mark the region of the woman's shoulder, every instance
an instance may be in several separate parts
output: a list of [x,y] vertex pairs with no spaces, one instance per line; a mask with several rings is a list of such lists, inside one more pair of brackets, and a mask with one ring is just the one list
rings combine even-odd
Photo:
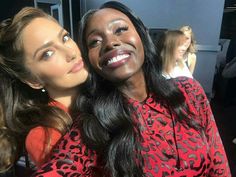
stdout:
[[40,137],[41,138],[46,132],[45,127],[41,126],[37,126],[37,127],[32,128],[29,132],[26,137],[26,143],[29,142],[31,142],[31,140],[35,140],[36,137],[36,139]]
[[97,167],[96,154],[86,147],[86,146],[82,141],[80,133],[79,126],[77,123],[73,123],[72,127],[71,128],[61,139],[57,146],[54,148],[53,153],[50,160],[44,164],[41,168],[39,168],[33,176],[91,176],[92,169],[95,169],[92,167]]
[[206,97],[205,94],[203,87],[201,85],[196,79],[187,77],[178,77],[174,79],[175,82],[178,87],[183,93],[188,95],[189,98],[189,96],[194,97],[192,96],[196,97],[202,95],[202,97]]
[[176,78],[175,81],[178,87],[183,94],[185,98],[185,103],[188,107],[192,114],[198,116],[194,119],[197,121],[198,120],[201,125],[204,126],[208,120],[209,117],[207,116],[206,111],[208,110],[209,115],[211,114],[210,107],[210,103],[207,97],[203,88],[200,83],[196,80],[191,78],[183,77],[178,77],[180,78]]
[[53,128],[49,128],[41,126],[37,126],[37,127],[31,129],[27,135],[25,142],[26,149],[30,156],[32,161],[38,166],[39,166],[46,160],[47,154],[45,151],[45,150],[48,145],[47,141],[46,140],[49,135],[50,139],[50,145],[48,153],[52,151],[50,150],[54,147],[61,137],[62,136],[60,132],[57,130]]
[[189,89],[190,85],[193,87],[202,87],[201,85],[196,79],[183,76],[184,77],[178,77],[174,79],[174,82],[179,86],[177,87],[182,88]]
[[25,144],[27,150],[31,152],[31,151],[34,152],[36,147],[36,149],[40,148],[43,150],[45,147],[45,143],[48,136],[50,136],[51,141],[50,144],[52,146],[54,146],[58,141],[61,137],[62,136],[60,132],[57,130],[53,128],[49,128],[41,126],[37,126],[37,127],[31,129],[27,135],[26,137]]
[[55,145],[57,142],[61,137],[62,136],[60,132],[57,130],[53,128],[49,128],[41,126],[37,126],[37,127],[31,129],[27,135],[26,138],[25,142],[26,148],[27,150],[31,150],[31,148],[34,152],[34,148],[39,147],[44,147],[46,142],[47,136],[50,136],[51,141],[51,145]]
[[53,128],[50,128],[41,126],[37,126],[37,127],[31,129],[27,135],[26,139],[31,139],[31,138],[33,139],[38,137],[41,138],[45,136],[47,134],[45,133],[50,133],[55,136],[61,135],[59,131]]
[[174,79],[174,81],[179,87],[184,85],[181,84],[191,84],[189,83],[195,84],[199,84],[199,82],[195,79],[187,77],[183,77],[185,76],[181,77],[178,77]]
[[188,53],[188,60],[196,60],[196,54],[194,53]]

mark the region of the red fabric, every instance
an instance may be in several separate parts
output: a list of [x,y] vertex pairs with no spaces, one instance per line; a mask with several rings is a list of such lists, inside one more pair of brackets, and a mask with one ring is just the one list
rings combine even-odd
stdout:
[[40,126],[39,126],[32,129],[31,130],[27,135],[25,145],[26,145],[26,149],[29,155],[31,160],[34,162],[37,167],[40,167],[45,161],[48,156],[48,153],[44,152],[48,145],[47,142],[47,132],[45,131],[48,131],[48,135],[50,135],[50,143],[48,152],[50,153],[53,148],[61,137],[61,133],[56,130],[52,128],[47,128]]
[[[183,92],[186,98],[187,105],[196,121],[204,127],[203,136],[197,131],[183,123],[176,122],[176,116],[171,114],[163,102],[157,102],[154,95],[150,95],[144,102],[140,102],[130,99],[129,102],[134,108],[136,112],[134,118],[139,124],[142,136],[143,136],[142,153],[145,165],[144,168],[145,176],[173,176],[177,177],[184,176],[188,177],[199,176],[208,176],[213,177],[220,176],[229,177],[231,176],[226,155],[213,117],[209,103],[201,86],[194,80],[182,77],[177,79],[176,83]],[[96,176],[94,169],[95,167],[99,168],[96,163],[96,156],[83,145],[80,140],[80,134],[78,128],[75,123],[70,132],[64,136],[60,144],[51,161],[42,166],[33,176],[43,177],[72,176]],[[178,162],[179,157],[180,166],[182,170],[176,169]]]
[[[58,141],[61,137],[62,136],[60,132],[55,129],[51,128],[41,127],[43,126],[39,126],[32,129],[31,129],[26,138],[25,144],[26,148],[31,160],[34,162],[37,167],[40,167],[46,160],[54,147],[57,143]],[[53,101],[49,103],[49,105],[58,107],[67,112],[68,112],[68,109],[62,104],[58,102],[53,100]],[[50,137],[50,142],[49,147],[48,147],[47,138]],[[49,148],[46,152],[45,150],[48,148]]]

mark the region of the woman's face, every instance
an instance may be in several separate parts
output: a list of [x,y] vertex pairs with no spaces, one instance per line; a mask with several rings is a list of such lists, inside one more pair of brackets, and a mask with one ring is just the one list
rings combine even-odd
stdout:
[[31,72],[40,79],[42,83],[38,84],[38,83],[34,81],[29,81],[33,83],[33,88],[37,88],[43,87],[50,91],[64,90],[74,88],[82,83],[86,80],[88,74],[86,69],[84,68],[84,64],[82,60],[81,54],[79,49],[75,42],[71,39],[69,35],[60,25],[53,21],[45,18],[36,18],[24,29],[21,36],[25,54],[26,62],[25,60],[26,66]]
[[191,43],[191,36],[190,32],[186,31],[184,33],[186,37],[186,39],[185,44],[188,49]]
[[182,60],[184,57],[185,51],[186,53],[187,48],[185,44],[186,43],[181,43],[183,44],[180,44],[176,47],[175,52],[175,60],[177,61],[178,60]]
[[86,44],[87,44],[89,60],[92,66],[96,71],[98,73],[108,80],[115,82],[123,81],[138,73],[142,72],[142,67],[144,60],[144,51],[143,47],[142,42],[135,28],[129,18],[124,14],[117,10],[109,8],[105,8],[96,12],[90,19],[87,26],[86,33]]

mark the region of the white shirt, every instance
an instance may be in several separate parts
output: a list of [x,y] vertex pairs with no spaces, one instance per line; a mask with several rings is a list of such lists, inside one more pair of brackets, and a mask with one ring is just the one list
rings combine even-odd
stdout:
[[191,78],[193,78],[193,77],[190,71],[185,62],[183,62],[184,67],[182,68],[178,65],[175,66],[173,70],[169,73],[168,74],[166,73],[161,74],[167,79],[179,77],[184,76]]

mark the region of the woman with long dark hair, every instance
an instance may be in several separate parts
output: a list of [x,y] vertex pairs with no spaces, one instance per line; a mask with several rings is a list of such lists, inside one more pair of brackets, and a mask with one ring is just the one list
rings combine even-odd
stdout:
[[[77,45],[70,37],[68,32],[63,28],[59,24],[54,18],[39,9],[31,7],[25,7],[12,18],[2,21],[0,25],[0,61],[1,85],[1,98],[2,114],[0,123],[7,141],[18,150],[18,153],[9,153],[9,158],[5,165],[7,169],[15,163],[11,163],[19,158],[17,156],[25,147],[31,159],[38,167],[45,162],[52,150],[59,140],[70,128],[73,121],[73,116],[78,116],[78,110],[71,105],[75,98],[81,91],[88,74],[87,70],[85,69],[80,50]],[[6,151],[2,145],[1,152]]]
[[132,11],[122,4],[116,1],[104,3],[98,10],[91,10],[83,17],[80,26],[80,40],[81,49],[91,73],[91,77],[88,97],[84,103],[80,105],[80,115],[78,119],[78,127],[74,127],[70,136],[66,135],[61,142],[53,158],[40,169],[34,176],[58,176],[62,175],[75,176],[101,176],[124,177],[163,176],[230,176],[228,164],[224,149],[207,99],[201,86],[194,80],[182,77],[175,80],[171,79],[167,80],[161,74],[161,60],[159,59],[147,30],[139,18],[134,15]]

